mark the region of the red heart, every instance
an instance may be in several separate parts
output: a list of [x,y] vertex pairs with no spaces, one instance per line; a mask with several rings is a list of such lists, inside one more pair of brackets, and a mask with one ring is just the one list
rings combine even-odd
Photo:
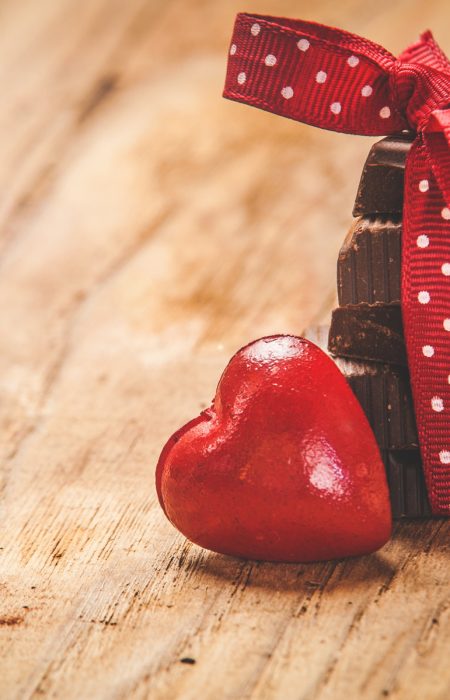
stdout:
[[372,552],[384,544],[391,533],[391,516],[385,473],[376,442],[365,415],[342,374],[326,354],[308,340],[290,336],[274,336],[255,341],[241,349],[232,359],[222,375],[212,407],[177,431],[165,445],[157,465],[156,480],[160,502],[169,520],[188,538],[203,547],[225,554],[254,559],[301,562],[335,558]]

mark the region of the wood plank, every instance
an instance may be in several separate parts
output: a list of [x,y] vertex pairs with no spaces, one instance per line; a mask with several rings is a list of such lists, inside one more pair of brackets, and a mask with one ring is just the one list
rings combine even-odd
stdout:
[[[0,433],[2,516],[0,523],[0,697],[5,698],[303,698],[448,698],[450,679],[447,661],[449,640],[448,522],[402,523],[381,553],[353,560],[299,566],[249,563],[208,553],[186,542],[166,521],[156,501],[152,471],[167,435],[207,405],[230,354],[250,339],[275,332],[296,332],[326,315],[334,300],[336,253],[347,228],[360,169],[372,140],[322,132],[221,100],[227,45],[238,2],[127,0],[7,2],[0,6],[0,68],[4,103],[0,118]],[[428,23],[448,52],[449,19],[445,0],[366,4],[358,0],[306,2],[260,0],[246,4],[249,10],[305,17],[347,27],[400,51]]]

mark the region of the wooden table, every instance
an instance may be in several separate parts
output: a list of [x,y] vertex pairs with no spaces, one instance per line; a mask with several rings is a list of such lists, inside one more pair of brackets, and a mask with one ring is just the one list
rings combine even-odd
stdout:
[[220,99],[233,14],[242,9],[316,19],[365,34],[397,53],[429,25],[446,51],[450,51],[450,16],[447,0],[385,2],[264,0],[203,2],[199,0],[3,0],[0,6],[0,67],[3,95],[0,116],[0,385],[1,389],[0,698],[113,698],[334,700],[344,698],[444,699],[450,696],[449,648],[448,521],[398,524],[393,539],[377,554],[352,560],[311,565],[256,564],[212,554],[186,542],[165,519],[154,494],[154,465],[167,435],[208,404],[228,356],[250,339],[276,332],[295,332],[325,316],[334,300],[336,254],[347,228],[360,169],[372,140],[323,132]]

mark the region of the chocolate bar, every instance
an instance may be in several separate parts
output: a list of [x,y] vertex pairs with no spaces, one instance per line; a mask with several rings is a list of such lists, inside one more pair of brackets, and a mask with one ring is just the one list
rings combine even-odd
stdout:
[[347,380],[364,411],[375,435],[379,447],[383,450],[418,450],[418,440],[408,371],[402,368],[396,368],[383,364],[344,359],[339,357],[333,357],[335,362]]
[[385,138],[375,144],[371,149],[363,170],[353,211],[355,217],[363,215],[383,215],[401,214],[403,206],[404,174],[406,159],[414,137],[414,133],[405,133],[400,136]]
[[349,232],[339,253],[337,272],[338,297],[340,306],[362,303],[400,303],[401,257],[401,241],[402,225],[400,220],[389,220],[362,218],[355,221]]
[[[327,347],[360,403],[374,432],[385,465],[394,517],[429,517],[430,513],[420,456],[403,332],[401,309],[401,247],[403,196],[405,163],[411,145],[412,134],[404,134],[399,137],[389,137],[377,143],[372,147],[364,167],[353,212],[355,220],[340,251],[337,268],[339,308],[333,311]],[[326,342],[324,329],[312,329],[309,338],[324,348]]]
[[328,349],[331,354],[340,356],[407,366],[406,349],[404,339],[401,309],[399,305],[365,304],[359,304],[336,308],[332,313],[332,317],[329,336]]

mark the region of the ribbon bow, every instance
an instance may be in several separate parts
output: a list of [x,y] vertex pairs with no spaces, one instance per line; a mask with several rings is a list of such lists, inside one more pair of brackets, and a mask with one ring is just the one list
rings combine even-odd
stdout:
[[420,446],[429,498],[433,514],[450,516],[450,63],[428,31],[396,58],[382,47],[362,37],[315,23],[298,20],[238,14],[231,44],[224,96],[293,119],[334,131],[372,136],[394,134],[407,130],[417,134],[406,161],[402,248],[402,314]]

